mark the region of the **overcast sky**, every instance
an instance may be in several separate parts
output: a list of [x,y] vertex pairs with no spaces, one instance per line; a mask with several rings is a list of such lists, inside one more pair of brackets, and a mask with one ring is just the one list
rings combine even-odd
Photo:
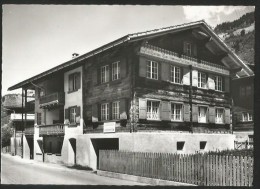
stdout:
[[121,37],[127,34],[137,32],[180,24],[203,19],[212,27],[225,21],[232,21],[238,18],[245,13],[254,11],[254,7],[238,6],[140,6],[124,5],[120,6],[102,5],[3,5],[2,41],[2,94],[22,92],[21,90],[7,91],[7,88],[22,81],[60,64],[70,60],[74,52],[79,53],[80,55]]

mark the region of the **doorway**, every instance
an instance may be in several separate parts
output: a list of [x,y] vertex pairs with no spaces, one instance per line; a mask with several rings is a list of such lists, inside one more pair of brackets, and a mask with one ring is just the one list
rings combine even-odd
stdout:
[[70,147],[72,150],[69,150],[69,152],[71,156],[69,159],[72,159],[70,161],[72,164],[73,162],[75,166],[77,162],[76,161],[76,139],[75,138],[71,138],[69,139]]

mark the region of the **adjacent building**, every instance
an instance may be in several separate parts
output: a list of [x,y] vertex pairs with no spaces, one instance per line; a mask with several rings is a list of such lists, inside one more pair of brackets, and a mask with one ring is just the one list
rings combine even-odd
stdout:
[[98,155],[100,149],[115,149],[133,151],[183,153],[192,153],[199,151],[234,149],[235,134],[233,136],[231,82],[238,71],[243,70],[244,74],[249,77],[254,75],[252,70],[236,56],[203,20],[196,22],[127,35],[81,56],[74,54],[71,60],[17,84],[9,88],[10,91],[21,87],[25,92],[30,89],[35,91],[34,160],[62,163],[71,165],[77,164],[95,169],[98,167]]

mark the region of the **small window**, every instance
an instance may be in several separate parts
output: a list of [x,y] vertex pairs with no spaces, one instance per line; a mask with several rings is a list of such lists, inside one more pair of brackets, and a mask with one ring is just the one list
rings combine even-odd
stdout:
[[109,77],[109,67],[107,64],[106,66],[102,66],[101,69],[101,83],[105,83],[108,82],[108,77],[109,79],[108,75]]
[[147,61],[147,78],[154,79],[158,80],[158,63],[154,61]]
[[105,104],[101,104],[101,120],[109,120],[109,104],[107,103],[103,103]]
[[188,42],[184,42],[184,54],[190,56],[192,55],[192,44]]
[[119,62],[116,62],[112,64],[112,81],[117,80],[120,78],[120,71]]
[[69,92],[78,90],[80,87],[80,77],[79,73],[72,73],[74,74],[70,74],[69,77]]
[[221,76],[215,76],[215,90],[219,91],[223,91],[223,80]]
[[207,121],[207,107],[199,106],[201,107],[198,107],[199,112],[197,113],[199,113],[198,116],[198,122],[202,123],[206,123]]
[[183,141],[179,141],[181,142],[177,142],[177,151],[181,151],[185,148],[184,147],[185,142]]
[[69,119],[71,124],[76,123],[76,107],[73,107],[69,108]]
[[222,108],[216,108],[215,113],[216,111],[215,119],[215,123],[221,123],[219,124],[224,123],[224,109]]
[[41,125],[42,124],[41,121],[41,113],[37,113],[37,125]]
[[155,120],[159,120],[160,118],[160,110],[159,112],[160,101],[152,101],[148,100],[147,103],[147,119]]
[[207,142],[205,141],[200,141],[200,150],[205,150],[205,149]]
[[113,102],[112,105],[112,119],[114,120],[118,120],[119,118],[119,104],[120,104],[118,100],[117,102]]
[[182,119],[182,104],[176,104],[172,103],[171,106],[171,120],[174,121],[181,121]]
[[207,88],[207,78],[205,73],[199,72],[198,73],[198,87],[201,88]]
[[245,122],[249,121],[253,121],[252,113],[244,112],[242,114],[242,121]]
[[171,82],[180,84],[181,80],[181,73],[180,68],[175,66],[171,66],[171,77],[170,75]]

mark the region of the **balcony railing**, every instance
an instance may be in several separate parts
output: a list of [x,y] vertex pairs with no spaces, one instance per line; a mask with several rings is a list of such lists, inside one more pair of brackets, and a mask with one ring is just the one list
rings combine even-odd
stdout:
[[180,64],[188,65],[192,65],[193,67],[202,69],[226,75],[228,75],[230,74],[229,70],[225,67],[221,65],[215,64],[204,60],[200,60],[196,58],[174,52],[147,44],[146,44],[142,46],[140,50],[140,54],[142,54],[155,57],[168,61],[176,62]]
[[[25,113],[22,118],[22,114],[20,113],[11,113],[11,115],[10,119],[13,121],[21,121],[22,119],[25,120]],[[34,114],[27,114],[26,116],[26,120],[29,121],[34,121]]]
[[33,126],[31,127],[26,127],[24,130],[25,135],[33,135],[34,133],[34,127]]
[[49,94],[44,96],[40,98],[40,108],[47,108],[51,106],[60,105],[64,105],[65,101],[64,92],[57,92],[55,93]]
[[56,124],[54,125],[48,125],[40,126],[39,129],[39,134],[40,136],[47,135],[64,135],[65,133],[65,129],[63,124]]

